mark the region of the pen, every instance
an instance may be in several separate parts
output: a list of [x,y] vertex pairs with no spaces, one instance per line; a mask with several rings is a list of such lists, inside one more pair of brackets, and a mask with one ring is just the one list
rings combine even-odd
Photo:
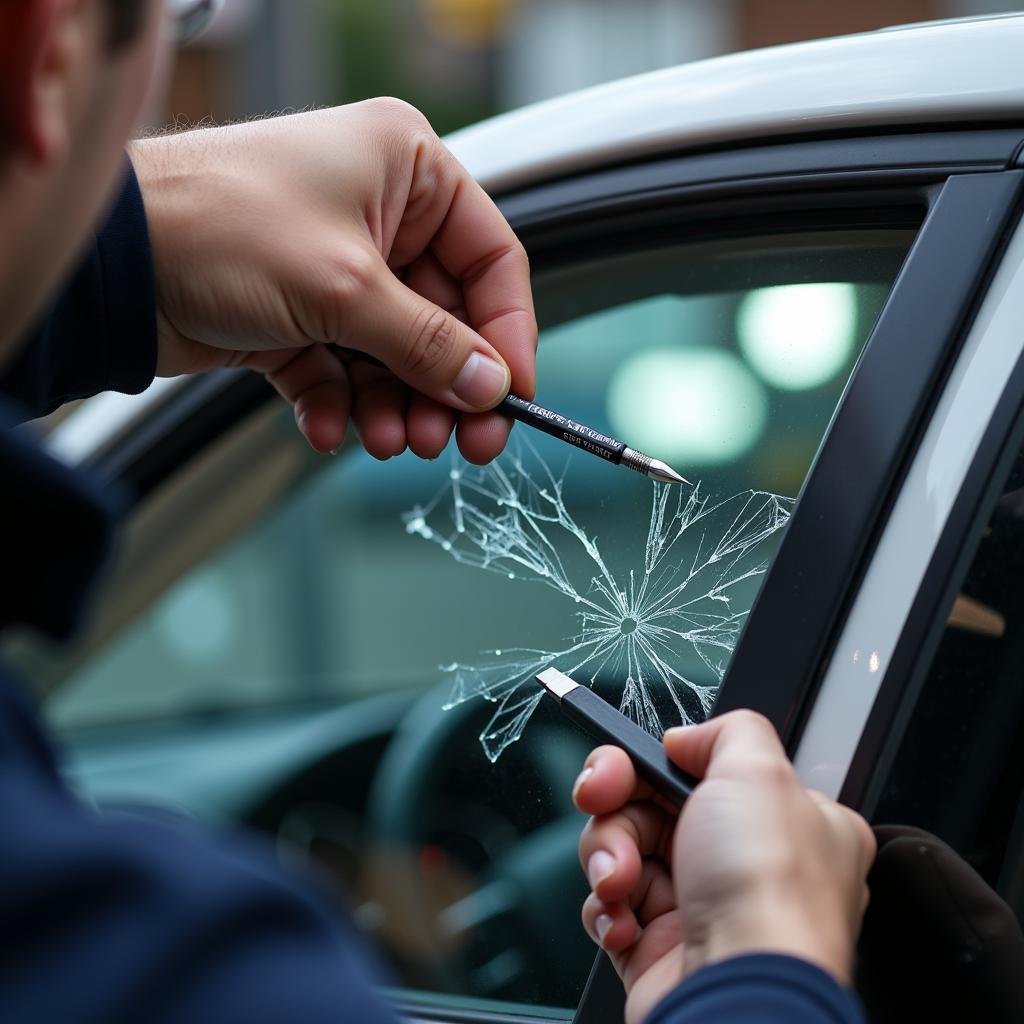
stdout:
[[680,809],[700,781],[677,768],[669,759],[661,742],[619,711],[588,687],[579,684],[557,669],[549,668],[535,677],[549,696],[558,701],[561,711],[590,735],[599,740],[622,748],[631,759],[637,772],[657,793]]
[[[689,482],[664,461],[650,457],[618,440],[542,406],[509,393],[495,410],[616,465],[623,465],[652,479],[669,483],[689,484]],[[385,364],[359,350],[337,346],[347,356],[384,368]]]
[[666,463],[629,447],[623,442],[595,430],[585,425],[510,393],[497,407],[498,411],[614,464],[623,465],[653,479],[665,482],[690,484],[687,480]]

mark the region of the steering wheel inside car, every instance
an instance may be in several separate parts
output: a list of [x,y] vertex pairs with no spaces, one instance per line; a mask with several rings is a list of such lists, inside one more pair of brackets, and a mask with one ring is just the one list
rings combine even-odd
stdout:
[[482,996],[572,1006],[595,953],[580,924],[580,908],[588,890],[577,859],[577,840],[585,819],[571,806],[571,786],[592,744],[542,702],[521,740],[508,748],[493,766],[486,758],[478,738],[495,707],[486,701],[471,701],[445,712],[449,684],[417,700],[398,727],[380,761],[368,802],[370,889],[384,909],[379,937],[389,946],[409,985]]

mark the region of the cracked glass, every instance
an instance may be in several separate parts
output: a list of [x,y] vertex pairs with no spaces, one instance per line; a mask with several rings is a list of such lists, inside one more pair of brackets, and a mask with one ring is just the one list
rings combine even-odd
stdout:
[[[549,649],[520,645],[483,652],[477,664],[451,663],[440,668],[454,677],[448,709],[478,696],[497,706],[479,738],[491,762],[519,738],[542,697],[534,676],[552,665],[581,681],[617,680],[622,711],[657,736],[670,726],[698,722],[707,717],[750,605],[753,583],[765,572],[771,540],[787,523],[793,500],[776,494],[749,490],[718,501],[703,494],[699,483],[693,487],[650,483],[650,511],[641,563],[616,566],[611,552],[606,558],[597,535],[576,519],[569,507],[569,468],[557,477],[532,444],[523,441],[489,467],[454,464],[444,485],[425,506],[419,504],[404,516],[406,531],[438,545],[459,564],[498,574],[512,583],[541,584],[568,601],[563,642]],[[623,547],[610,535],[607,546],[614,552]]]

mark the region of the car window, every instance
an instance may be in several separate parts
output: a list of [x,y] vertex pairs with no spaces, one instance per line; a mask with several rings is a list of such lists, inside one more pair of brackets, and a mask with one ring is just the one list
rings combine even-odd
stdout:
[[951,607],[943,608],[944,630],[903,733],[894,739],[892,761],[882,781],[879,801],[873,816],[877,823],[908,824],[927,830],[948,843],[1011,903],[1020,918],[1024,919],[1024,687],[1020,686],[1024,643],[1024,455],[1019,454],[993,508],[988,509],[969,535],[974,539],[963,560],[966,568]]
[[[589,745],[540,700],[533,674],[551,663],[589,683],[652,731],[706,716],[811,462],[912,239],[912,232],[856,229],[673,244],[575,261],[537,275],[539,401],[677,467],[694,486],[659,485],[517,425],[507,454],[490,467],[469,466],[450,451],[433,463],[403,456],[382,465],[353,449],[328,458],[302,453],[303,471],[255,523],[204,556],[78,663],[49,700],[48,714],[68,746],[77,783],[101,799],[148,796],[202,814],[241,818],[275,833],[287,849],[308,851],[344,881],[355,923],[383,944],[405,988],[566,1012],[577,1002],[593,952],[577,921],[584,886],[574,853],[579,827],[568,793]],[[297,769],[270,784],[267,765],[285,749]],[[276,437],[302,451],[284,410],[273,424]]]

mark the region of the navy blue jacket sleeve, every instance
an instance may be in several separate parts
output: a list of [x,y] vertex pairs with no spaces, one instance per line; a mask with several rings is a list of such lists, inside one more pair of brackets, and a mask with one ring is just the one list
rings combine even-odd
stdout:
[[659,1004],[648,1019],[647,1024],[811,1024],[863,1024],[864,1018],[857,998],[819,968],[801,960],[781,955],[758,954],[734,958],[701,969],[693,974]]
[[123,1024],[208,1024],[300,1022],[304,1024],[398,1024],[375,984],[389,979],[351,926],[336,912],[337,900],[311,876],[279,868],[272,847],[256,838],[225,833],[215,837],[186,821],[125,813],[98,814],[65,792],[57,777],[46,745],[18,683],[0,671],[0,803],[5,815],[0,837],[0,916],[5,944],[0,961],[0,1003],[4,1024],[44,1022]]
[[71,399],[87,397],[107,389],[135,394],[145,389],[155,376],[157,348],[156,310],[153,268],[142,196],[133,170],[127,165],[125,181],[104,227],[92,240],[83,261],[48,314],[0,380],[0,392],[15,400],[32,417],[45,415]]

